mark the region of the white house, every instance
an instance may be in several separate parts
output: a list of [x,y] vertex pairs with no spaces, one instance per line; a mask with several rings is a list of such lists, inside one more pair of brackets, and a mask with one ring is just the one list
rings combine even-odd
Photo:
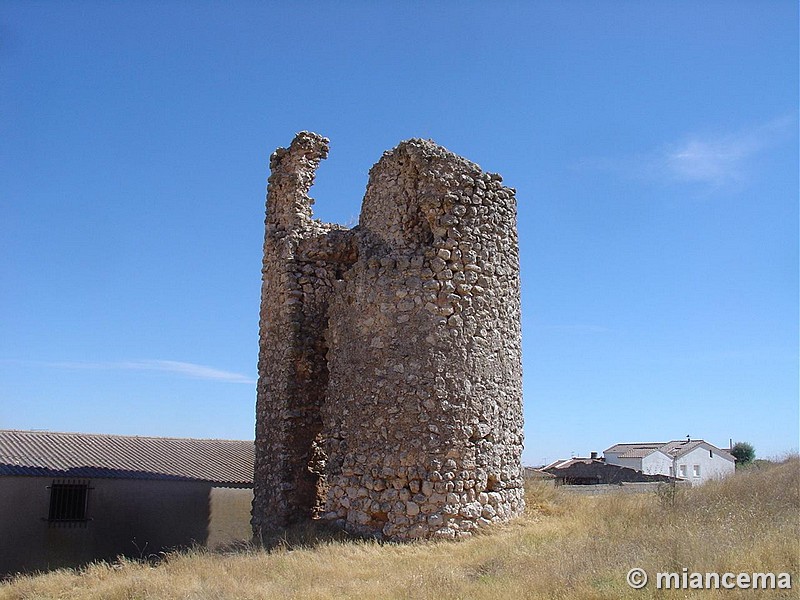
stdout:
[[733,473],[735,469],[735,459],[731,454],[704,441],[687,439],[661,443],[646,443],[616,444],[603,452],[606,463],[632,468],[646,474],[659,474],[673,476],[690,481],[694,485],[713,479],[718,479]]

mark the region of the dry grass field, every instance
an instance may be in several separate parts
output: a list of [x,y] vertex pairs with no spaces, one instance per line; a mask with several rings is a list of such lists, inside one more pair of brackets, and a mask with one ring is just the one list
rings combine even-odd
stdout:
[[[98,563],[78,571],[62,570],[0,584],[0,600],[59,598],[146,599],[316,599],[339,598],[391,599],[511,599],[798,598],[800,552],[800,460],[794,456],[774,466],[742,470],[726,480],[685,491],[635,495],[573,496],[543,485],[532,485],[528,492],[529,510],[523,519],[465,542],[443,542],[400,545],[342,539],[299,531],[272,551],[246,550],[228,554],[212,554],[200,551],[172,554],[156,565],[124,560],[114,564]],[[656,571],[680,571],[685,566],[692,572],[790,572],[794,590],[656,590],[653,580]],[[631,567],[641,567],[651,575],[651,583],[641,591],[628,588],[624,577]]]

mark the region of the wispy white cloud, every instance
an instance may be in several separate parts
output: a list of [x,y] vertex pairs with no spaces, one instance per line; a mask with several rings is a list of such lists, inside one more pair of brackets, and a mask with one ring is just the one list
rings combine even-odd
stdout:
[[780,141],[794,127],[795,119],[794,116],[776,119],[756,127],[730,134],[714,136],[690,135],[677,144],[672,144],[664,148],[657,157],[655,166],[662,168],[668,176],[681,181],[696,182],[717,186],[740,181],[748,171],[749,161],[758,154]]
[[217,380],[233,383],[245,383],[250,384],[255,383],[255,380],[244,375],[197,364],[176,361],[160,360],[144,360],[142,361],[133,361],[121,363],[122,368],[137,370],[151,370],[164,371],[183,375],[194,378]]
[[597,325],[583,324],[567,324],[565,325],[545,325],[544,329],[567,333],[580,334],[596,334],[611,333],[613,330],[607,327]]
[[797,118],[793,113],[750,128],[722,134],[696,133],[685,135],[677,141],[668,143],[648,154],[633,157],[593,159],[583,161],[583,165],[611,171],[630,177],[675,182],[700,184],[714,188],[740,183],[752,172],[753,163],[759,155],[778,144],[796,131]]
[[256,379],[241,374],[187,362],[149,359],[150,360],[139,360],[108,362],[62,361],[51,362],[45,361],[3,360],[0,363],[24,365],[48,368],[80,370],[78,369],[95,370],[125,370],[158,371],[172,373],[192,378],[220,381],[229,383],[254,384]]
[[667,174],[678,180],[719,185],[740,179],[742,172],[743,161],[755,152],[756,148],[747,141],[733,138],[717,140],[692,138],[664,152],[663,160],[663,167]]

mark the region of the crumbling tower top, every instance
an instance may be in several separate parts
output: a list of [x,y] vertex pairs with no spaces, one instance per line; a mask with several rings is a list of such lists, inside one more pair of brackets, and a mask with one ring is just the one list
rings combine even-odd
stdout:
[[297,134],[288,148],[278,148],[270,157],[271,174],[268,180],[267,213],[267,224],[272,225],[279,229],[289,229],[293,227],[307,225],[312,219],[312,207],[314,200],[308,194],[314,182],[316,171],[321,161],[328,157],[329,140],[315,133],[304,131]]

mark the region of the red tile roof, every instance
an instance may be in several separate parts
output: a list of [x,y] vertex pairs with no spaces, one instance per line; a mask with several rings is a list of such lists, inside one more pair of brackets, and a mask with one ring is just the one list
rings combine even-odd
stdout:
[[604,453],[618,453],[621,458],[642,458],[660,449],[666,444],[660,442],[658,443],[629,443],[617,444],[604,451]]
[[733,460],[733,458],[727,450],[718,448],[702,440],[675,440],[664,443],[660,442],[654,443],[627,443],[617,444],[605,450],[604,453],[615,453],[619,455],[619,458],[642,458],[656,451],[659,451],[672,458],[678,458],[698,447],[705,447],[706,449],[715,450],[724,457]]
[[226,484],[253,484],[254,443],[249,441],[206,439],[147,437],[38,431],[0,430],[0,475],[60,477],[75,477],[192,480]]

